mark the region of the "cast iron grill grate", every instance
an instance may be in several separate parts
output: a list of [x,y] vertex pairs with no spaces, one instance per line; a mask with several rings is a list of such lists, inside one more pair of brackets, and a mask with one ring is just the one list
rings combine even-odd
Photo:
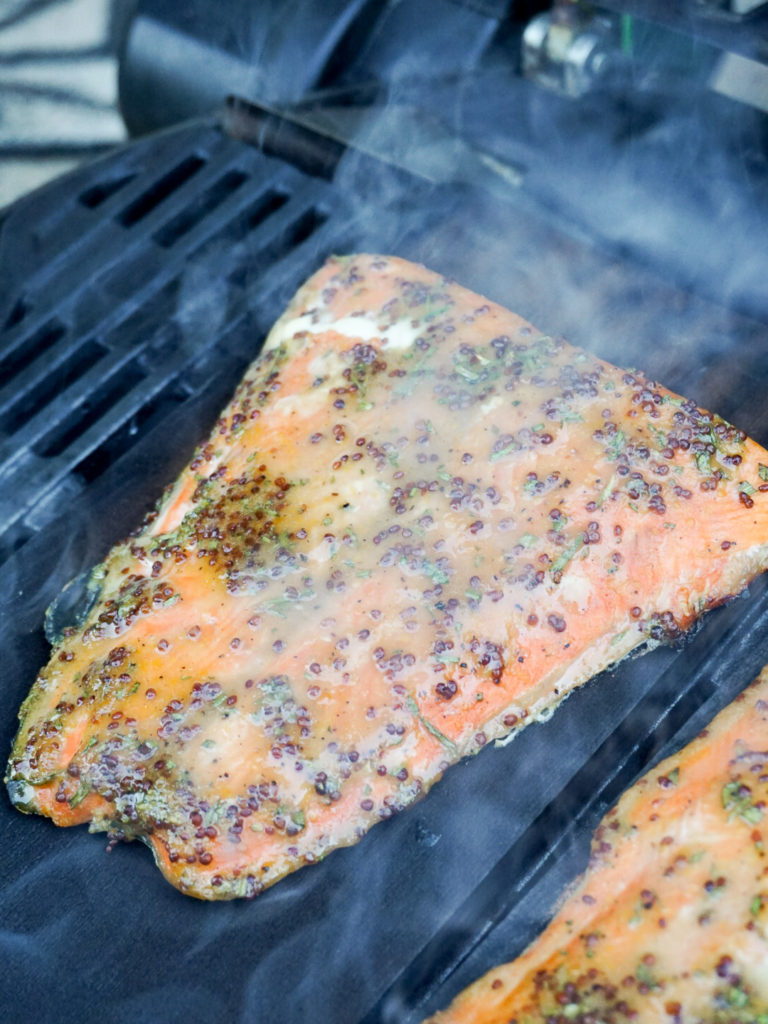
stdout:
[[[0,336],[0,494],[0,562],[46,524],[63,499],[70,500],[167,413],[196,390],[191,377],[229,357],[246,361],[258,349],[250,330],[236,341],[236,326],[249,317],[243,293],[268,271],[278,268],[295,284],[301,272],[284,265],[323,226],[334,203],[330,187],[225,136],[215,128],[196,126],[126,150],[117,161],[99,163],[74,175],[68,185],[29,199],[12,209],[2,230],[8,249],[33,221],[36,263],[0,291],[3,326]],[[211,291],[203,270],[215,249],[224,263],[226,288],[208,299],[219,304],[206,338],[202,329],[185,329],[182,318],[194,315],[194,288],[200,317],[211,317],[200,297]],[[259,322],[263,332],[278,310],[272,303]],[[227,352],[222,351],[222,336],[228,335]]]

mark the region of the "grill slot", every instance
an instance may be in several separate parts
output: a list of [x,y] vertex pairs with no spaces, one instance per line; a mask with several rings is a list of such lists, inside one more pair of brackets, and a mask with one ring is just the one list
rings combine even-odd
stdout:
[[148,375],[133,362],[121,367],[96,390],[94,394],[86,399],[76,411],[34,445],[33,449],[37,455],[44,457],[52,457],[60,455],[104,415],[108,413],[118,400],[144,381]]
[[201,157],[195,154],[187,157],[166,174],[156,181],[143,193],[116,215],[117,221],[125,227],[132,227],[147,216],[205,166],[206,161]]
[[[196,233],[197,244],[184,238],[191,250],[172,263],[161,256],[148,237],[73,300],[69,315],[76,323],[99,331],[99,338],[65,357],[66,346],[72,344],[63,328],[57,333],[42,331],[34,351],[62,342],[62,349],[55,356],[63,370],[51,371],[38,383],[32,366],[18,400],[6,407],[0,426],[13,424],[17,440],[6,460],[5,475],[12,487],[20,486],[28,502],[35,499],[28,480],[29,454],[40,462],[38,473],[46,507],[69,479],[93,480],[188,394],[177,374],[190,372],[196,381],[195,390],[219,371],[223,358],[212,350],[194,307],[198,298],[203,312],[221,299],[215,318],[223,355],[234,345],[239,359],[250,361],[256,353],[262,330],[248,321],[244,300],[231,301],[211,284],[206,273],[201,291],[189,290],[186,266],[205,260],[207,247],[247,231],[258,259],[242,253],[238,258],[254,272],[278,263],[308,240],[328,220],[328,212],[315,203],[294,203],[289,188],[268,188],[255,201],[250,197],[226,224],[207,236]],[[111,352],[102,372],[106,380],[97,373],[86,376],[68,402],[57,402],[44,417],[37,414],[56,398],[57,387],[68,388],[83,377],[97,359]],[[226,176],[226,188],[239,187],[248,176],[239,169]],[[222,394],[222,403],[228,397],[230,385]],[[24,444],[32,445],[25,457]]]
[[136,178],[134,174],[126,174],[111,180],[99,182],[89,187],[79,194],[78,199],[81,204],[89,209],[96,209]]
[[[177,135],[143,142],[115,157],[115,163],[128,169],[114,178],[131,178],[117,198],[123,200],[114,216],[105,212],[115,204],[106,200],[103,217],[94,217],[78,202],[40,202],[46,223],[57,215],[58,227],[41,241],[32,273],[25,275],[23,296],[29,322],[28,334],[42,326],[52,310],[65,311],[76,336],[104,335],[149,299],[148,292],[160,289],[183,271],[184,264],[212,239],[227,240],[227,224],[235,241],[254,233],[254,245],[259,245],[260,225],[300,194],[300,207],[308,206],[306,194],[328,191],[254,149],[240,145],[209,128],[194,131],[185,126]],[[224,197],[220,205],[191,227],[167,250],[150,237],[183,212],[197,194],[224,177],[226,186],[235,184],[240,173],[259,184],[257,195],[243,185]],[[94,165],[74,173],[76,196],[111,179],[103,166]],[[29,215],[14,218],[13,212],[3,231],[24,232]],[[120,212],[138,211],[127,219],[143,214],[125,234]],[[158,186],[165,197],[157,207]],[[134,168],[152,167],[152,173]],[[2,304],[10,310],[11,300]],[[237,257],[229,255],[230,265]],[[197,178],[188,185],[190,175]]]
[[5,433],[16,432],[32,420],[45,407],[86,374],[96,362],[104,356],[107,350],[99,343],[92,339],[87,341],[59,364],[9,406],[0,418],[0,431]]
[[[106,336],[111,348],[131,351],[137,347],[137,339],[144,339],[162,333],[162,326],[158,330],[158,324],[162,325],[173,313],[176,305],[178,280],[175,278],[144,297],[144,301],[140,302],[125,319],[120,320]],[[125,291],[129,293],[127,285]]]
[[165,248],[169,248],[220,205],[248,179],[248,175],[239,170],[230,170],[191,203],[188,207],[157,231],[153,237],[156,243]]
[[234,242],[240,242],[268,218],[282,208],[289,199],[289,195],[285,192],[270,190],[261,196],[245,210],[239,214],[215,237]]
[[[46,652],[37,630],[44,608],[69,578],[97,563],[116,538],[134,527],[215,420],[266,330],[300,283],[329,252],[392,250],[459,278],[548,327],[561,311],[557,274],[535,273],[564,257],[584,271],[584,293],[601,277],[600,267],[579,248],[529,234],[525,211],[505,233],[497,209],[483,222],[468,193],[381,189],[380,216],[370,217],[354,188],[336,188],[218,134],[209,125],[187,126],[82,169],[5,220],[3,227],[24,259],[25,274],[4,287],[9,334],[0,336],[0,417],[17,429],[0,453],[0,562],[24,544],[0,574],[0,639],[8,664],[3,681],[9,708],[19,704]],[[0,892],[6,906],[43,906],[46,891],[70,877],[81,961],[97,960],[116,912],[128,927],[159,905],[160,946],[178,951],[174,962],[129,949],[120,966],[129,1000],[105,1008],[120,1017],[146,1004],[167,1007],[175,997],[176,969],[207,948],[195,1004],[205,1019],[274,1019],[273,952],[290,949],[279,1005],[287,1019],[317,1018],[317,1024],[409,1023],[425,1016],[414,1006],[449,974],[455,989],[463,958],[484,968],[482,942],[517,922],[516,942],[530,937],[529,894],[566,848],[569,822],[581,830],[583,807],[594,808],[627,779],[632,751],[644,768],[649,737],[674,728],[716,687],[715,702],[733,694],[768,655],[768,628],[757,631],[741,603],[715,612],[684,652],[658,651],[575,693],[549,724],[532,726],[505,751],[488,750],[450,774],[423,803],[376,829],[366,841],[288,879],[237,914],[189,903],[170,891],[135,847],[117,847],[105,868],[101,845],[78,828],[39,848],[29,844],[30,829],[48,827],[0,808],[11,844]],[[712,398],[726,358],[714,352],[696,377],[700,399],[748,426],[761,414],[754,383],[766,376],[762,327],[742,350],[743,364],[727,408]],[[660,378],[684,391],[690,384],[690,368],[669,375],[652,342],[661,335],[643,326],[635,334]],[[640,308],[661,308],[669,336],[684,320],[664,292],[638,284]],[[70,971],[63,999],[72,1019],[87,1019],[93,994]],[[10,978],[28,969],[25,948],[11,928],[0,942]],[[76,900],[92,867],[111,890],[84,916]],[[631,333],[620,315],[592,338],[561,328],[572,341],[607,344]],[[605,771],[600,747],[614,737],[624,744],[619,776]],[[562,752],[540,776],[515,774],[542,750]],[[698,318],[712,324],[698,309],[670,367],[685,365]],[[53,931],[40,940],[55,966],[67,952]],[[711,673],[711,651],[727,652],[730,675]],[[612,288],[639,275],[616,259]],[[26,1013],[36,990],[25,974],[20,994]],[[722,625],[729,621],[751,642],[739,648]],[[536,847],[534,828],[544,822],[552,845]],[[494,877],[505,889],[480,888],[481,904],[475,898],[479,880]],[[221,994],[216,1006],[198,1002],[203,989]],[[26,426],[16,419],[17,402],[28,402]],[[14,723],[8,714],[2,739],[7,750]],[[223,990],[214,983],[225,969],[232,982]],[[542,249],[552,262],[534,263]],[[754,598],[766,607],[766,587]]]
[[280,255],[284,255],[289,250],[297,247],[306,241],[328,221],[328,213],[313,207],[298,218],[289,228],[281,240],[284,248]]
[[89,483],[97,479],[129,448],[140,442],[142,438],[188,398],[188,393],[175,382],[171,382],[164,389],[147,400],[123,423],[106,436],[93,450],[73,467],[73,472],[80,478]]
[[328,219],[328,213],[314,206],[302,212],[302,213],[279,231],[276,237],[246,262],[240,264],[227,278],[230,283],[239,287],[245,287],[263,272],[266,268],[282,259],[308,239],[323,226]]
[[56,344],[66,334],[66,329],[58,320],[52,320],[30,338],[19,342],[14,350],[7,356],[0,360],[0,381],[7,382],[24,369],[32,364],[37,358]]
[[19,298],[15,303],[3,326],[3,331],[7,331],[18,325],[25,317],[29,311],[29,308],[23,299]]

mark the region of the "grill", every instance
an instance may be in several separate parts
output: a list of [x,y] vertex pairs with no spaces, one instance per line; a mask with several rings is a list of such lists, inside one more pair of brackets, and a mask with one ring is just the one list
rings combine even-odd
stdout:
[[[686,280],[672,250],[585,230],[586,217],[569,216],[540,190],[511,189],[508,202],[469,184],[435,183],[273,114],[248,143],[223,130],[219,118],[200,117],[124,148],[6,209],[0,224],[0,636],[4,667],[0,745],[7,751],[16,727],[12,716],[47,657],[44,611],[69,581],[91,566],[147,512],[210,427],[266,333],[298,285],[330,254],[360,250],[391,252],[426,263],[613,362],[635,365],[768,442],[768,415],[761,385],[768,370],[768,304],[758,290],[759,246],[741,287],[718,288],[713,276],[729,239]],[[44,819],[23,819],[2,796],[3,864],[0,880],[0,948],[6,967],[0,987],[7,1020],[276,1021],[339,1024],[410,1024],[439,1008],[480,972],[519,953],[541,928],[563,886],[585,866],[590,833],[611,803],[651,762],[689,739],[768,662],[768,593],[760,580],[749,595],[708,616],[696,636],[679,649],[659,649],[584,686],[547,722],[528,727],[508,748],[487,750],[450,771],[423,801],[318,866],[301,870],[250,903],[200,905],[170,889],[136,845],[120,845],[109,852],[81,829],[57,830]],[[516,154],[529,170],[545,163],[545,145]],[[473,78],[466,89],[475,110],[485,87]],[[562,98],[546,99],[548,110],[564,110]]]

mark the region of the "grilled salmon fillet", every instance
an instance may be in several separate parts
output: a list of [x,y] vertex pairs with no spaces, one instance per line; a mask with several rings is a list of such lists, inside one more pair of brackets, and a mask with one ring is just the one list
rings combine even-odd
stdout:
[[768,668],[752,686],[714,720],[696,740],[643,776],[608,814],[594,836],[590,866],[549,926],[518,960],[490,972],[462,993],[447,1011],[432,1018],[433,1024],[590,1024],[597,1022],[648,1024],[695,1024],[768,1024],[768,819]]
[[207,899],[249,895],[360,836],[426,791],[450,764],[552,710],[573,688],[640,645],[679,637],[702,611],[741,590],[768,559],[768,454],[741,431],[633,372],[624,372],[537,330],[509,311],[422,267],[399,259],[364,255],[332,259],[299,290],[207,440],[138,532],[113,549],[91,577],[97,599],[85,620],[62,636],[24,704],[6,779],[18,808],[148,842],[165,877],[185,892]]

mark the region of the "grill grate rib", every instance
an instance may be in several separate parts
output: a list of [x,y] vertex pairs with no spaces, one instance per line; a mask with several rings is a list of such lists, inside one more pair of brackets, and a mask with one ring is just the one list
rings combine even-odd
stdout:
[[131,392],[145,381],[147,374],[135,363],[129,363],[127,367],[122,367],[100,385],[92,395],[85,399],[79,409],[46,434],[33,445],[33,452],[43,458],[60,456],[91,427],[110,411],[121,397]]
[[[11,209],[2,231],[26,237],[27,225],[34,225],[36,258],[14,293],[13,279],[0,283],[0,314],[7,309],[0,345],[0,483],[16,500],[0,503],[0,562],[48,521],[58,493],[71,496],[86,482],[92,482],[159,421],[225,366],[239,373],[257,351],[259,338],[279,311],[277,296],[257,324],[249,314],[247,294],[263,275],[307,244],[327,221],[333,201],[326,186],[206,126],[195,126],[143,143],[81,171]],[[297,284],[303,270],[287,275]]]
[[0,417],[0,430],[6,434],[17,433],[45,408],[80,380],[106,353],[106,349],[93,338],[84,343],[60,362],[44,376],[35,382],[25,391],[21,392],[16,400],[11,402]]
[[238,214],[218,235],[219,239],[234,242],[241,242],[253,231],[257,228],[271,215],[278,212],[289,200],[289,194],[271,189],[257,198],[248,208]]
[[98,443],[72,467],[72,474],[86,483],[91,483],[99,478],[125,451],[139,443],[149,432],[189,398],[189,393],[175,381],[170,381],[157,393],[148,397],[144,395],[133,411],[121,422],[113,419],[108,430],[98,435]]
[[264,248],[254,254],[251,260],[239,264],[227,277],[229,283],[244,288],[259,278],[266,268],[278,262],[312,236],[328,220],[328,214],[313,206],[304,211],[280,229]]
[[179,214],[157,231],[153,236],[154,242],[165,248],[169,248],[185,235],[204,218],[218,207],[249,179],[246,174],[238,170],[229,170]]
[[8,382],[56,344],[66,334],[66,328],[55,318],[30,337],[21,341],[9,354],[0,359],[0,381]]

